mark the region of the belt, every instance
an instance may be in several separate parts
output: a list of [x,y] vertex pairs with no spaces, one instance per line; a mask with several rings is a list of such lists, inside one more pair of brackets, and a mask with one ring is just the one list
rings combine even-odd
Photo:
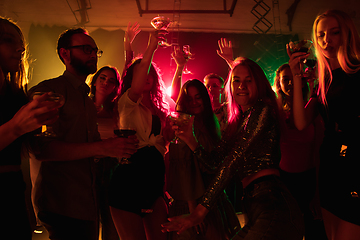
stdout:
[[271,174],[272,175],[268,175],[260,177],[254,180],[247,186],[246,187],[244,190],[247,191],[252,191],[254,189],[254,185],[257,184],[258,184],[265,181],[275,181],[279,180],[279,177],[277,175]]

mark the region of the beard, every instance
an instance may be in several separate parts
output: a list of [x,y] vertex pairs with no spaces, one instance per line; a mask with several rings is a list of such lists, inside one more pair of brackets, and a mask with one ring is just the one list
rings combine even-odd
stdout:
[[70,57],[70,64],[79,74],[83,75],[87,75],[95,73],[97,70],[97,60],[91,60],[84,62],[77,58],[71,54]]

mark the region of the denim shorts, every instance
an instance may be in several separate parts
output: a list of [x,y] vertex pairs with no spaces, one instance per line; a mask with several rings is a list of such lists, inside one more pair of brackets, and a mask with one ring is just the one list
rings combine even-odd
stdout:
[[248,218],[248,222],[237,234],[233,239],[237,239],[258,240],[262,239],[273,240],[286,240],[290,239],[295,240],[297,239],[302,240],[304,233],[304,224],[302,214],[296,201],[278,177],[274,175],[269,175],[256,179],[244,189],[243,206]]

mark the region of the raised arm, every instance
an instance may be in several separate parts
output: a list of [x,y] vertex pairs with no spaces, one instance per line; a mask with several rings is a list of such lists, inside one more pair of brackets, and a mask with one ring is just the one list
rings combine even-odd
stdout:
[[148,78],[148,75],[150,67],[152,61],[153,55],[158,47],[158,42],[161,41],[165,41],[165,34],[167,34],[167,32],[163,30],[158,30],[160,31],[155,31],[151,33],[149,39],[148,46],[145,52],[141,61],[138,65],[135,66],[134,71],[131,87],[130,91],[129,92],[129,97],[132,101],[137,102],[137,101],[143,93],[143,92],[145,88],[145,84]]
[[233,51],[232,42],[229,40],[228,42],[226,38],[221,38],[218,42],[219,49],[217,50],[217,54],[226,61],[230,68],[232,69],[233,67],[233,60],[234,62]]
[[303,98],[302,89],[302,72],[303,62],[309,54],[300,52],[293,53],[291,54],[288,43],[287,46],[287,52],[290,58],[289,63],[293,76],[293,109],[294,121],[295,125],[298,130],[302,130],[306,128],[313,121],[317,115],[316,104],[317,106],[317,100],[314,98],[310,98],[309,102],[305,105]]
[[135,38],[140,31],[139,26],[140,26],[136,21],[132,26],[130,22],[129,21],[127,28],[125,32],[124,41],[125,60],[124,67],[122,74],[122,76],[124,75],[126,68],[130,63],[132,61],[133,57],[132,43]]
[[179,95],[182,84],[182,74],[185,66],[188,60],[188,58],[186,58],[184,53],[180,48],[179,46],[174,46],[174,50],[172,54],[172,56],[175,61],[177,65],[175,73],[173,77],[172,83],[171,86],[171,98],[176,102]]

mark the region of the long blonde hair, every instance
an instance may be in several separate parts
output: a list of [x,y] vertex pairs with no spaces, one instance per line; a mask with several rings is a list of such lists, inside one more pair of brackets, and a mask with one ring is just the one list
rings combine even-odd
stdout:
[[327,104],[326,97],[327,90],[330,85],[332,81],[332,74],[329,62],[321,52],[321,48],[318,43],[317,30],[318,23],[325,18],[332,17],[336,19],[338,23],[340,28],[341,38],[341,45],[338,50],[337,54],[337,58],[340,65],[345,73],[352,74],[360,70],[360,40],[359,35],[355,26],[352,20],[345,12],[337,10],[329,10],[324,13],[320,15],[318,15],[314,22],[313,27],[312,38],[318,62],[319,87],[318,92],[321,102],[326,105]]

